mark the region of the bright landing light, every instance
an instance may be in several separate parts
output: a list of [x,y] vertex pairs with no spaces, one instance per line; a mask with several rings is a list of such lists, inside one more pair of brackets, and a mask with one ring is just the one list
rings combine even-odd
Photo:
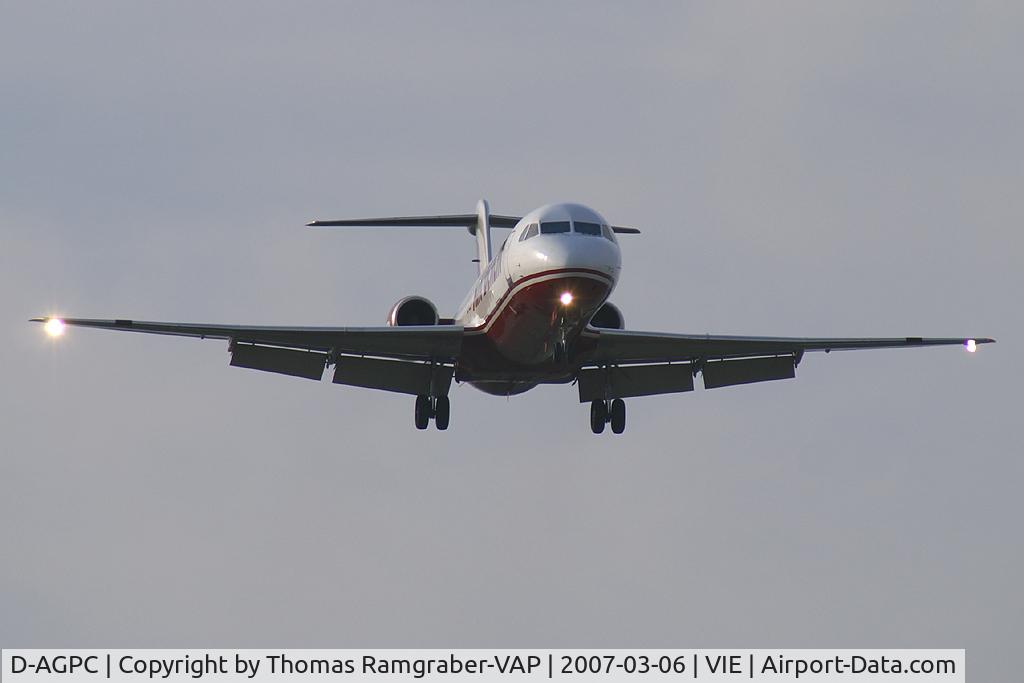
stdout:
[[969,339],[965,341],[964,345],[967,351],[973,353],[975,352],[977,347],[975,339]]
[[564,305],[567,306],[571,304],[573,300],[573,294],[567,291],[563,292],[559,298],[560,302]]
[[64,321],[58,318],[50,318],[45,324],[45,330],[48,335],[52,337],[59,337],[64,333],[66,325],[65,325]]

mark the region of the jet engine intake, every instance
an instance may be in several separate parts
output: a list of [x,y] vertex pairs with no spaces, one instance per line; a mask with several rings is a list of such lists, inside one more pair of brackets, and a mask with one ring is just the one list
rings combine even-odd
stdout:
[[398,301],[391,309],[387,319],[387,326],[402,326],[437,325],[440,319],[436,308],[432,302],[423,297],[414,295],[406,297]]
[[593,328],[616,329],[624,329],[624,318],[620,310],[613,304],[605,302],[598,310],[591,319],[590,324]]

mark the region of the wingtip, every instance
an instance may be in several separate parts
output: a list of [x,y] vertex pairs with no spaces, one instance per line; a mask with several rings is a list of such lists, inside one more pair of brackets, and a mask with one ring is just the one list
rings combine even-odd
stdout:
[[44,323],[48,321],[48,318],[44,318],[36,317],[37,318],[33,318],[29,319],[29,322],[37,322]]

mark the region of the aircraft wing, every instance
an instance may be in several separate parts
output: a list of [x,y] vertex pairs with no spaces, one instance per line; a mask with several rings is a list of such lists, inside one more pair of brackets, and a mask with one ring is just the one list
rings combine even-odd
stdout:
[[810,351],[820,351],[918,347],[946,345],[973,345],[994,342],[987,338],[933,338],[911,337],[883,338],[818,338],[694,335],[600,329],[588,329],[584,335],[596,340],[594,351],[588,358],[589,364],[664,362],[721,360],[752,357],[801,354]]
[[951,345],[963,345],[972,352],[978,344],[994,342],[987,338],[933,338],[911,337],[885,338],[800,338],[697,335],[639,332],[588,328],[582,337],[588,341],[582,356],[582,367],[577,375],[580,402],[607,399],[693,391],[695,375],[701,373],[705,389],[793,378],[804,352]]
[[[454,360],[460,352],[464,328],[454,325],[379,327],[298,327],[223,325],[143,321],[119,319],[113,320],[69,318],[61,318],[64,325],[177,336],[228,340],[235,344],[241,344],[360,356],[444,362]],[[33,322],[49,323],[51,318],[33,318]]]

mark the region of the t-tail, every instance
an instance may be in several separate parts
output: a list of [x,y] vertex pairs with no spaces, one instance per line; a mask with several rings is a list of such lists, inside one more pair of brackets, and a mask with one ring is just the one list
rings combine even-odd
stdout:
[[[492,249],[490,232],[491,228],[515,228],[522,216],[496,215],[490,213],[489,204],[484,198],[477,201],[476,214],[459,214],[331,220],[314,220],[306,225],[312,227],[350,227],[373,228],[379,227],[400,228],[431,228],[464,227],[476,237],[478,269],[480,273],[484,272],[492,257]],[[611,226],[614,233],[635,234],[640,231],[632,227]]]
[[514,228],[522,217],[490,214],[489,203],[484,199],[477,201],[476,214],[456,214],[425,216],[411,216],[331,220],[314,220],[306,225],[313,227],[350,227],[375,228],[380,227],[397,228],[428,228],[465,227],[471,235],[476,236],[478,269],[482,273],[492,258],[491,237],[491,228]]

